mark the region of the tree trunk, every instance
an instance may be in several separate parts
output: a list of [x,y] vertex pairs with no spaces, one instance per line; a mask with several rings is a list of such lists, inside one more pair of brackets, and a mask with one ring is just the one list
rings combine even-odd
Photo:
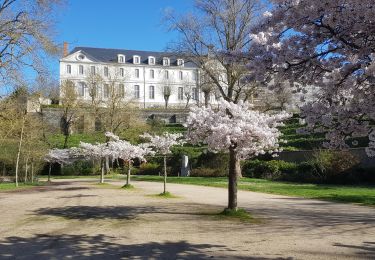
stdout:
[[108,174],[110,171],[109,158],[107,155],[105,158],[105,174]]
[[126,185],[129,185],[130,184],[130,180],[131,166],[132,166],[131,162],[128,162],[128,169],[127,174]]
[[24,181],[26,184],[28,177],[28,158],[26,158],[25,165],[25,176]]
[[209,94],[211,93],[204,92],[204,98],[205,106],[207,109],[209,102]]
[[240,165],[240,161],[234,148],[230,148],[229,155],[230,155],[229,162],[229,166],[228,187],[228,209],[237,211],[237,182],[238,178],[241,174]]
[[105,166],[105,161],[103,158],[101,161],[101,172],[100,183],[104,183]]
[[164,192],[162,193],[166,193],[166,189],[167,175],[167,171],[166,166],[167,168],[166,163],[167,165],[166,160],[166,156],[164,156]]
[[31,165],[31,183],[35,182],[34,181],[34,163],[32,160]]
[[18,149],[16,162],[15,177],[15,184],[17,188],[18,186],[18,176],[19,164],[20,156],[22,145],[23,137],[25,122],[25,114],[23,117],[21,131],[19,143]]
[[96,172],[95,171],[96,164],[95,160],[92,160],[92,173],[94,176]]
[[48,178],[48,182],[52,181],[51,180],[51,173],[52,163],[50,163],[49,166]]
[[164,96],[165,104],[165,109],[167,109],[168,108],[169,96]]
[[64,147],[64,149],[67,148],[68,138],[69,138],[69,134],[65,134],[64,141],[63,149]]
[[186,98],[186,102],[187,100],[186,104],[185,109],[187,109],[189,105],[190,99],[191,98]]

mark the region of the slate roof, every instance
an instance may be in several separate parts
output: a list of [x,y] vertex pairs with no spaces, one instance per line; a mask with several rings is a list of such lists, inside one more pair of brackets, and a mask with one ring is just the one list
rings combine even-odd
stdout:
[[[125,55],[126,63],[133,64],[133,56],[137,55],[141,57],[141,64],[148,65],[148,57],[151,56],[155,57],[156,61],[156,65],[162,65],[162,61],[163,57],[169,57],[171,66],[177,66],[177,58],[170,53],[164,52],[145,51],[135,50],[113,49],[102,48],[86,47],[75,47],[69,54],[69,55],[74,53],[78,51],[82,51],[86,54],[97,60],[98,62],[113,63],[117,63],[117,55],[120,54]],[[185,60],[184,67],[191,68],[196,68],[197,66],[193,63]]]

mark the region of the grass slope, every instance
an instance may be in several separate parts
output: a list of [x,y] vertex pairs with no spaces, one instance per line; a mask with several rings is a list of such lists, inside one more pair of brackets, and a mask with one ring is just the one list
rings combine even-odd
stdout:
[[[326,200],[340,202],[358,203],[364,205],[375,205],[375,186],[356,186],[334,185],[304,184],[281,182],[258,179],[242,178],[238,184],[238,189],[243,190],[275,194]],[[227,179],[225,178],[188,177],[168,177],[168,183],[174,183],[187,184],[208,186],[215,187],[227,187]],[[133,180],[144,181],[154,181],[161,182],[163,181],[162,177],[156,176],[133,176]]]

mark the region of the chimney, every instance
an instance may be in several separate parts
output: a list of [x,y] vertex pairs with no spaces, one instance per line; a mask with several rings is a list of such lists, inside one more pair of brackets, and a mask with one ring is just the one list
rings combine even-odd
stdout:
[[68,42],[64,42],[63,45],[63,57],[66,57],[67,56],[69,52],[68,47],[69,49]]

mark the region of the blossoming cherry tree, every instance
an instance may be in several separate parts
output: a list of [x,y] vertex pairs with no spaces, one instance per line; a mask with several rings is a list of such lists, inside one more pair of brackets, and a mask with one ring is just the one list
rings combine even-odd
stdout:
[[210,107],[192,107],[187,119],[187,125],[188,131],[187,136],[187,140],[193,144],[207,144],[210,151],[217,152],[221,151],[229,153],[229,164],[228,209],[233,210],[237,210],[237,178],[241,175],[240,162],[241,160],[254,157],[261,154],[270,153],[275,153],[281,150],[278,143],[281,134],[276,127],[282,125],[281,121],[289,117],[286,113],[271,115],[252,110],[248,103],[240,102],[237,104],[220,99],[218,109],[214,109]]
[[153,148],[155,152],[162,155],[164,160],[164,189],[163,194],[167,193],[166,192],[167,170],[166,171],[167,164],[166,159],[168,154],[172,153],[171,148],[178,145],[182,145],[186,142],[182,139],[183,135],[181,134],[174,134],[166,132],[162,135],[153,135],[147,134],[147,133],[141,136],[142,137],[149,140],[149,146]]

